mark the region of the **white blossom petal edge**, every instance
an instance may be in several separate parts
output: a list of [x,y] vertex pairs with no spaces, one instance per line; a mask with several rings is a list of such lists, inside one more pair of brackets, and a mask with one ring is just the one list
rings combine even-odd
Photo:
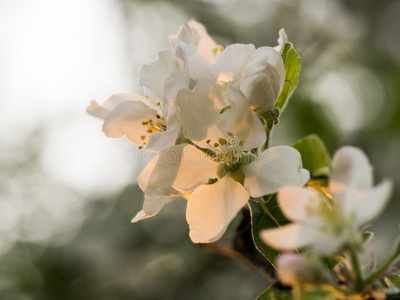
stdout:
[[366,156],[360,149],[354,147],[346,146],[339,149],[333,157],[333,170],[327,193],[325,195],[315,190],[290,186],[282,188],[278,194],[278,202],[283,214],[294,223],[279,228],[266,230],[260,232],[260,237],[264,242],[277,249],[290,250],[307,246],[318,252],[331,254],[337,251],[346,243],[353,243],[359,240],[358,229],[372,220],[382,212],[388,200],[392,190],[392,182],[388,179],[373,187],[373,180],[372,169]]

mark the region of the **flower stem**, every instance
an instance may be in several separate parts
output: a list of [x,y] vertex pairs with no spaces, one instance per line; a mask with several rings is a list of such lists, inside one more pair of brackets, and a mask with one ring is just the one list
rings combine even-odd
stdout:
[[370,284],[374,282],[376,280],[393,264],[400,256],[400,247],[396,247],[396,248],[384,263],[377,269],[373,272],[369,274],[369,275],[366,279],[366,284]]
[[353,246],[349,246],[347,249],[350,256],[350,259],[352,268],[354,275],[354,288],[355,292],[360,292],[363,290],[364,286],[364,282],[362,277],[362,273],[360,265],[357,254]]

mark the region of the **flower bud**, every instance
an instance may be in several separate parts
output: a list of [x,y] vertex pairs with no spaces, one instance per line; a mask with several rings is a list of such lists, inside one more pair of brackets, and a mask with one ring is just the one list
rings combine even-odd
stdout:
[[280,91],[280,79],[278,73],[272,65],[267,64],[265,68],[261,71],[243,78],[241,83],[240,88],[247,98],[253,110],[258,114],[266,112],[273,108],[274,103],[278,98]]
[[314,283],[321,282],[324,277],[318,265],[311,261],[306,260],[303,256],[297,254],[289,253],[287,254],[281,254],[277,259],[276,263],[280,274],[281,280],[284,284],[292,286],[303,283]]
[[262,114],[270,110],[278,98],[281,91],[282,91],[285,80],[285,71],[282,59],[279,53],[271,47],[259,47],[250,58],[249,61],[243,71],[240,88],[247,98],[253,110],[258,114]]

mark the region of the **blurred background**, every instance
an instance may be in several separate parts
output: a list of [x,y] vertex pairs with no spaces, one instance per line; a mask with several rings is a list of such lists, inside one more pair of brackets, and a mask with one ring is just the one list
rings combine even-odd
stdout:
[[109,140],[101,132],[101,123],[86,115],[85,108],[93,98],[101,103],[112,94],[124,92],[141,92],[137,82],[140,65],[155,60],[157,51],[168,47],[167,34],[176,32],[179,25],[193,18],[205,24],[213,37],[224,46],[233,42],[253,43],[257,46],[276,44],[279,28],[284,27],[302,58],[303,64],[299,87],[275,131],[273,144],[289,144],[306,134],[317,133],[324,139],[331,153],[341,145],[349,144],[361,147],[368,155],[375,168],[376,182],[388,176],[394,179],[396,186],[390,205],[380,219],[370,228],[377,234],[372,244],[379,261],[386,255],[399,232],[400,140],[400,1],[392,0],[181,0],[160,1],[149,0],[0,0],[0,298],[18,300],[45,299],[108,299],[174,299],[252,299],[268,286],[266,279],[252,269],[240,262],[218,255],[190,242],[184,214],[186,202],[178,200],[170,204],[155,218],[133,225],[129,221],[141,207],[143,196],[135,181],[149,155],[137,149],[125,139]]

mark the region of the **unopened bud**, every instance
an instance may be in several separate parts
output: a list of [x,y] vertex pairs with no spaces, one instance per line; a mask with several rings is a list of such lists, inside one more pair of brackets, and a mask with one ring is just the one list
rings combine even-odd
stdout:
[[292,286],[304,283],[319,283],[323,281],[324,275],[323,276],[320,266],[316,262],[308,260],[304,257],[300,255],[291,253],[292,254],[282,254],[278,257],[276,262],[282,282],[287,285],[291,285]]

